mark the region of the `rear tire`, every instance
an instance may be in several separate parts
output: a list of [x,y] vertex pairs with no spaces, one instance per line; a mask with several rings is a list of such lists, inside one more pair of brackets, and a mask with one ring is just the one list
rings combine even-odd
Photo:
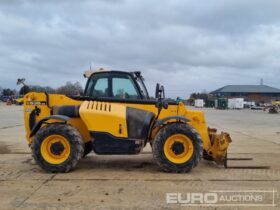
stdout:
[[33,157],[38,165],[43,169],[48,172],[56,173],[59,172],[67,172],[75,168],[79,161],[82,157],[84,153],[84,143],[80,134],[77,129],[69,125],[65,124],[60,124],[56,123],[47,125],[40,129],[35,136],[33,141],[31,145],[32,153]]
[[[192,168],[196,167],[198,163],[201,159],[203,151],[203,143],[201,139],[199,134],[190,126],[186,124],[180,123],[173,123],[167,125],[160,129],[155,138],[153,142],[153,155],[156,162],[164,172],[171,172],[182,173],[191,171]],[[170,144],[169,141],[173,138],[174,143]],[[182,138],[177,141],[176,138]],[[166,144],[169,146],[167,148]],[[186,143],[183,142],[186,141]]]

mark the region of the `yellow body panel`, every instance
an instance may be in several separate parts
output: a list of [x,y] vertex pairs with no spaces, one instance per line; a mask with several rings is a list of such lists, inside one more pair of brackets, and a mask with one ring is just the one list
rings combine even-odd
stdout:
[[80,110],[80,116],[83,121],[86,125],[89,131],[93,131],[104,132],[112,134],[113,136],[127,138],[128,136],[126,120],[126,106],[119,104],[110,103],[93,101],[86,101],[81,104]]
[[23,98],[18,98],[16,99],[15,100],[17,104],[22,104],[23,102]]
[[[50,115],[51,115],[51,109],[47,106],[46,101],[47,103],[47,98],[45,93],[40,93],[30,92],[24,96],[24,117],[25,123],[26,137],[28,141],[29,145],[31,143],[33,138],[29,137],[30,133],[29,122],[30,112],[36,108],[34,107],[37,107],[41,109],[39,116],[36,116],[36,122],[37,122],[41,119]],[[78,105],[82,103],[82,101],[79,101],[71,99],[64,95],[54,94],[49,94],[49,105],[52,106],[73,105]],[[85,142],[87,142],[91,140],[91,138],[87,128],[83,122],[80,118],[75,118],[77,119],[71,119],[69,123],[70,124],[74,126],[81,134]],[[50,120],[49,122],[55,122],[54,120]]]

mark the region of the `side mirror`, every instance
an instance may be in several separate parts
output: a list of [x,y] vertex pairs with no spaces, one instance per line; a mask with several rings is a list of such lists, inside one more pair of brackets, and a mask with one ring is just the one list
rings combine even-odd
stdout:
[[162,94],[161,98],[165,99],[165,92],[163,84],[160,89],[161,90],[161,94]]
[[159,98],[159,94],[160,84],[158,83],[156,84],[155,97],[156,99]]
[[165,97],[165,95],[164,86],[163,86],[158,83],[157,82],[155,94],[155,98],[160,99],[164,99]]
[[157,100],[156,106],[159,110],[159,112],[160,112],[162,108],[167,109],[168,107],[168,103],[165,99],[164,101],[165,97],[165,95],[164,86],[163,86],[158,83],[157,82],[155,96],[156,97],[158,101]]

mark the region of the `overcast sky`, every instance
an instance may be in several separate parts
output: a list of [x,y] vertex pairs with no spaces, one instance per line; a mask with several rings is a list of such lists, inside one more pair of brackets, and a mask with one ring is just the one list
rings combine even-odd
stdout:
[[141,70],[145,78],[150,93],[154,94],[156,82],[164,84],[168,96],[174,97],[179,96],[185,98],[192,92],[211,91],[228,84],[259,84],[262,77],[265,84],[280,88],[280,0],[228,0],[194,1],[182,0],[130,0],[101,0],[97,1],[91,0],[50,0],[46,1],[30,0],[0,0],[0,86],[4,87],[17,88],[15,84],[17,78],[22,77],[26,78],[28,84],[57,87],[64,84],[68,81],[80,81],[84,86],[85,80],[81,75],[91,64],[93,68],[103,67],[108,69],[127,70]]

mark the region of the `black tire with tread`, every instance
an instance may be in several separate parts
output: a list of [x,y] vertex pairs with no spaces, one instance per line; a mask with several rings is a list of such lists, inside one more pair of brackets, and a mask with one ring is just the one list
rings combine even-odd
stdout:
[[[183,173],[191,171],[191,169],[197,166],[202,157],[203,149],[203,143],[200,136],[196,130],[189,125],[188,124],[178,123],[171,123],[173,124],[168,124],[160,129],[155,138],[152,145],[153,145],[153,155],[156,162],[160,167],[163,171],[168,172]],[[167,159],[167,158],[164,153],[164,147],[165,141],[171,136],[175,134],[181,134],[185,135],[192,141],[194,148],[194,152],[192,156],[187,162],[180,164],[173,163]]]
[[[31,145],[32,155],[38,165],[47,172],[58,173],[68,172],[74,168],[75,168],[79,161],[82,157],[84,153],[84,143],[80,134],[77,129],[69,125],[65,124],[53,123],[55,124],[50,124],[43,127],[38,132],[35,136]],[[70,154],[67,160],[60,164],[52,164],[48,162],[42,157],[41,152],[41,145],[44,139],[51,135],[60,135],[67,139],[70,145]]]

